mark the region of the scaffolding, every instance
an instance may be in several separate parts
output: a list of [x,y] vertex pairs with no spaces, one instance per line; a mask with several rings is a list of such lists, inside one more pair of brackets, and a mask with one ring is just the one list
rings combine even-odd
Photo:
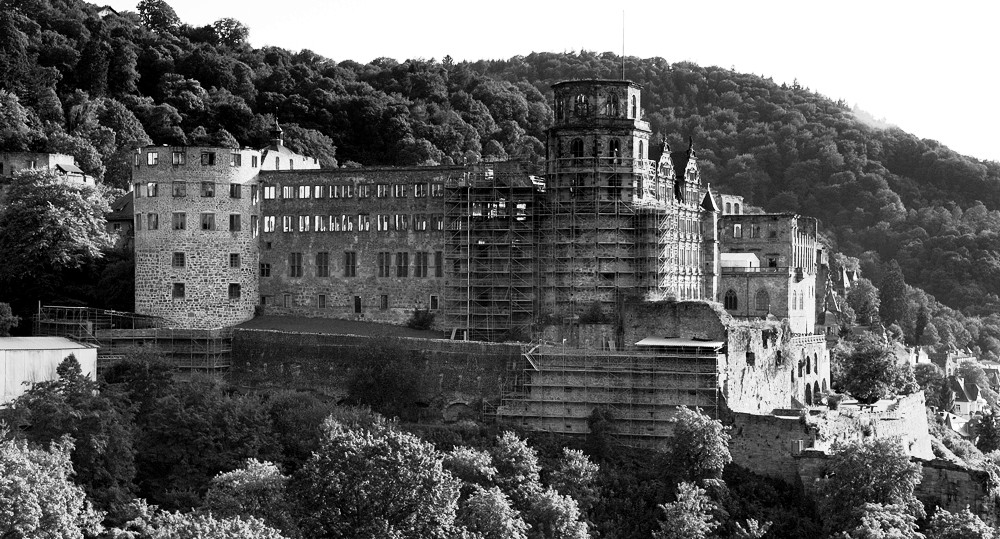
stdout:
[[658,287],[662,242],[659,229],[666,207],[646,192],[656,177],[654,161],[613,157],[552,158],[548,163],[549,174],[545,196],[539,210],[540,229],[545,238],[540,254],[544,262],[544,275],[541,285],[544,302],[550,307],[572,317],[596,303],[604,313],[614,312],[626,295],[642,294]]
[[538,187],[514,162],[479,164],[462,178],[449,181],[445,186],[446,240],[446,259],[451,268],[451,278],[447,284],[445,299],[449,326],[469,339],[491,341],[530,339],[532,318],[535,310],[536,252],[534,209]]
[[186,371],[216,371],[228,368],[231,364],[233,328],[195,329],[168,328],[166,320],[157,317],[132,313],[83,307],[43,306],[34,317],[34,334],[42,336],[60,336],[98,346],[98,366],[100,370],[135,349],[148,349],[162,353],[175,369]]
[[614,435],[621,444],[637,447],[653,446],[669,436],[672,428],[670,421],[679,405],[698,407],[711,417],[718,418],[720,413],[719,365],[724,362],[725,352],[722,343],[706,343],[696,345],[651,347],[618,352],[536,345],[525,348],[522,359],[511,374],[512,387],[504,394],[497,415],[500,420],[528,428],[563,434],[585,434],[589,432],[588,419],[597,408],[607,410],[614,419]]

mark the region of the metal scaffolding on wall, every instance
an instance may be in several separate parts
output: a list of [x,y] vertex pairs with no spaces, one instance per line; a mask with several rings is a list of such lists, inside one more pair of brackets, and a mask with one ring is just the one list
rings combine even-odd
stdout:
[[132,313],[82,307],[42,306],[34,317],[34,334],[42,336],[60,336],[98,346],[98,369],[102,369],[111,362],[121,359],[129,351],[139,348],[151,349],[163,354],[175,369],[188,371],[204,370],[213,371],[228,368],[231,364],[233,328],[195,329],[183,329],[164,327],[168,324],[163,318]]
[[515,162],[477,164],[463,179],[450,181],[445,187],[446,248],[445,255],[450,274],[446,286],[445,303],[449,327],[462,332],[467,339],[493,341],[530,339],[535,305],[536,264],[535,207],[537,187]]

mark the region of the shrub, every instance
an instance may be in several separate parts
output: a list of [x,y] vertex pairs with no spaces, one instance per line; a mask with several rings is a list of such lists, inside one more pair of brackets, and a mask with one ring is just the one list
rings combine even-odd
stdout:
[[423,309],[415,308],[410,318],[406,324],[408,328],[419,330],[428,330],[433,327],[435,319],[435,314],[428,309]]

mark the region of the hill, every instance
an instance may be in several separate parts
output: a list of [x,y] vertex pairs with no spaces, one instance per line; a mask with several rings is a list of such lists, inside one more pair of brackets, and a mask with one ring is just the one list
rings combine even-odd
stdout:
[[[253,48],[246,41],[250,29],[230,18],[200,28],[183,24],[164,0],[142,0],[136,13],[100,16],[97,7],[78,0],[0,0],[0,148],[69,152],[85,170],[120,188],[127,185],[133,148],[145,144],[265,144],[276,114],[293,149],[318,157],[325,166],[445,164],[491,157],[512,157],[538,164],[544,157],[545,130],[552,121],[550,84],[562,79],[620,77],[622,59],[613,53],[537,53],[500,61],[454,62],[451,58],[398,60],[381,58],[367,64],[328,59],[307,50],[294,52],[275,47]],[[782,85],[756,75],[653,58],[625,58],[625,76],[643,86],[643,110],[659,140],[676,148],[693,136],[705,178],[717,188],[738,194],[768,211],[792,211],[819,217],[839,264],[858,265],[876,285],[893,285],[907,300],[882,312],[884,323],[897,323],[908,341],[978,349],[1000,355],[1000,165],[957,154],[942,145],[875,122],[868,115],[802,87]],[[894,259],[902,270],[904,284],[889,267]]]

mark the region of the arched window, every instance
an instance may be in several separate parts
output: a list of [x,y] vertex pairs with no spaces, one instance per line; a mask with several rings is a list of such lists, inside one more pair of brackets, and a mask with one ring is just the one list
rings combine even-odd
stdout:
[[630,118],[637,118],[637,100],[635,96],[631,96],[631,114]]
[[583,139],[578,138],[571,141],[571,153],[572,157],[577,158],[583,158],[584,148]]
[[822,381],[822,390],[824,393],[827,392],[828,388],[827,382],[825,378]]
[[638,158],[640,159],[644,159],[644,143],[643,141],[639,141],[638,150]]
[[606,110],[606,115],[616,117],[620,115],[620,100],[618,94],[612,94],[608,100],[608,104]]
[[790,306],[790,310],[795,310],[797,305],[797,291],[793,291]]
[[619,160],[621,156],[621,143],[619,139],[610,139],[608,143],[608,154],[615,164],[619,163]]
[[725,309],[730,310],[734,310],[738,308],[738,300],[736,292],[731,289],[726,292],[724,299],[724,305]]
[[811,358],[809,358],[807,354],[805,358],[806,374],[808,375],[812,373],[812,365]]
[[564,103],[562,99],[556,100],[556,112],[557,118],[561,120],[564,119],[564,113],[565,115],[564,107]]
[[816,404],[819,405],[821,400],[821,396],[820,389],[818,382],[814,382],[813,387],[813,397]]
[[805,294],[804,291],[799,293],[799,309],[802,310],[804,309],[804,298]]
[[766,290],[762,290],[764,289],[758,291],[755,297],[756,309],[760,311],[769,311],[770,303],[769,295]]
[[818,364],[818,355],[814,353],[813,359],[814,367],[814,372],[817,374],[821,373],[820,372]]
[[811,386],[807,384],[806,383],[805,390],[805,404],[808,405],[812,405],[812,395]]
[[577,116],[584,116],[589,114],[589,104],[587,96],[583,94],[578,94],[575,99],[575,111],[574,111]]
[[725,213],[727,214],[731,214],[732,212],[732,207],[731,203],[727,202],[725,205]]
[[740,207],[739,203],[735,203],[734,206],[734,213],[736,214],[740,214]]

